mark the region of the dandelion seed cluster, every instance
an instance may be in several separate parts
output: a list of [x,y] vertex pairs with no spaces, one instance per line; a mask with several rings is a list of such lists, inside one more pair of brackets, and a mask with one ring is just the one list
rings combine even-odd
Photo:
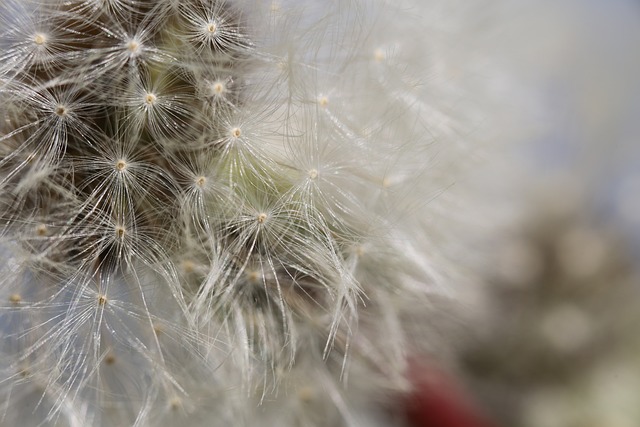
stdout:
[[[2,224],[0,243],[0,424],[5,425],[108,426],[143,425],[372,425],[358,417],[358,409],[385,401],[388,393],[407,390],[403,374],[408,349],[425,350],[404,325],[429,319],[431,297],[439,290],[441,222],[446,215],[445,203],[432,203],[453,182],[451,160],[466,155],[465,133],[476,118],[461,106],[464,91],[457,57],[438,44],[438,37],[457,31],[454,21],[443,19],[447,2],[431,2],[428,22],[383,2],[336,1],[297,3],[248,0],[4,0],[0,5],[0,209]],[[430,40],[416,41],[426,22]]]

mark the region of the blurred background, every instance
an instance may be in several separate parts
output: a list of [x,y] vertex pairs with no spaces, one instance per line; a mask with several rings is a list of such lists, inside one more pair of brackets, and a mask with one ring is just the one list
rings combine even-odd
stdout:
[[513,92],[513,106],[528,106],[522,126],[530,126],[531,136],[519,143],[504,145],[505,163],[485,172],[487,179],[477,191],[488,198],[486,215],[494,215],[495,228],[487,229],[474,248],[489,258],[478,264],[486,292],[469,337],[462,339],[460,377],[480,408],[500,427],[638,427],[640,423],[640,283],[638,272],[640,257],[640,65],[640,2],[628,0],[596,1],[525,2],[514,1],[501,19],[504,44],[495,47],[512,61],[513,74],[522,77],[518,90]]

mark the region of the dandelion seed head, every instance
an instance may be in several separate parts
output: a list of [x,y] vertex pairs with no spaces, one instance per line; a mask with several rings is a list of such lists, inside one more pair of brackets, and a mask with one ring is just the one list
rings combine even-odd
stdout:
[[[3,224],[0,235],[24,242],[25,253],[45,250],[56,265],[39,267],[60,293],[14,289],[5,295],[5,305],[26,299],[53,308],[39,312],[41,326],[55,336],[32,348],[62,356],[47,384],[61,389],[60,396],[73,396],[74,402],[59,400],[61,418],[67,407],[87,412],[86,419],[70,425],[93,425],[114,393],[107,381],[86,365],[101,356],[103,365],[118,363],[118,375],[142,375],[117,393],[134,392],[117,410],[135,417],[130,423],[116,416],[115,425],[151,425],[146,418],[159,406],[163,413],[192,404],[167,391],[193,392],[192,374],[174,359],[187,354],[189,368],[213,367],[207,350],[213,329],[230,335],[229,346],[239,346],[242,374],[236,375],[234,363],[222,377],[242,378],[249,391],[267,355],[277,384],[287,375],[283,365],[300,366],[289,353],[302,353],[299,337],[311,330],[312,341],[326,341],[325,355],[308,346],[312,357],[346,353],[345,347],[377,338],[351,336],[350,320],[358,318],[359,295],[385,296],[372,280],[361,280],[351,268],[366,251],[357,242],[368,241],[369,218],[380,211],[374,204],[387,157],[403,150],[419,161],[414,149],[381,151],[367,140],[414,143],[405,123],[423,122],[417,115],[394,123],[398,104],[409,110],[428,101],[405,97],[401,85],[383,85],[416,71],[400,63],[392,76],[367,75],[373,61],[387,60],[384,50],[353,34],[370,34],[354,27],[348,1],[335,16],[305,15],[305,8],[270,0],[259,11],[249,2],[202,0],[148,2],[135,0],[79,0],[56,2],[22,11],[19,0],[10,0],[16,13],[29,14],[6,64],[0,64],[0,107],[8,99],[11,111],[3,115],[0,181],[9,189],[25,176],[45,189],[6,215],[13,224]],[[325,387],[303,382],[292,397],[304,403],[326,402]],[[196,390],[227,384],[197,377]],[[355,78],[326,85],[316,83],[341,73]],[[375,89],[376,102],[363,108],[361,93],[370,93]],[[19,221],[37,211],[38,222],[25,223]],[[113,342],[133,350],[112,353]],[[402,274],[387,275],[398,278],[393,290],[402,288]],[[6,190],[2,206],[13,204]],[[179,352],[174,352],[176,334],[180,334]],[[391,158],[389,162],[402,168],[401,159]],[[15,159],[23,170],[10,171]],[[400,131],[404,138],[385,138]],[[32,178],[44,169],[42,180]],[[50,27],[33,27],[50,21]],[[367,352],[357,348],[354,357]]]

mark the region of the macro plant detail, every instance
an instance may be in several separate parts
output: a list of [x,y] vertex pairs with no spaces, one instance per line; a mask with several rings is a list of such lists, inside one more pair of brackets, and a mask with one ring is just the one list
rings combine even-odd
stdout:
[[506,141],[527,140],[537,105],[520,105],[518,80],[500,22],[515,12],[509,2],[448,0],[0,0],[0,425],[69,426],[368,426],[409,425],[402,403],[422,379],[414,366],[455,366],[456,341],[466,336],[457,329],[477,306],[483,278],[472,273],[466,259],[477,237],[501,221],[483,211],[472,176]]

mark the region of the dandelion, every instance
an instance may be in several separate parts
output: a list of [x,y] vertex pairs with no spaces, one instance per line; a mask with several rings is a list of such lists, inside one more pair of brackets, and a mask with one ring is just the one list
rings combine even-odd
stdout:
[[3,51],[0,55],[0,76],[16,79],[22,79],[43,74],[51,78],[55,78],[56,74],[67,68],[71,59],[77,55],[82,55],[80,47],[86,44],[88,35],[86,31],[88,27],[71,15],[59,10],[51,9],[34,1],[20,1],[10,0],[0,5],[0,23],[2,27],[0,38]]
[[[437,42],[459,31],[433,0],[415,10],[436,12],[426,55],[412,14],[387,2],[337,1],[324,4],[237,0],[79,0],[7,1],[0,5],[0,252],[0,375],[0,393],[8,403],[0,411],[0,424],[20,419],[27,404],[38,408],[25,417],[36,425],[252,425],[268,418],[275,425],[358,425],[357,408],[374,408],[386,392],[400,394],[408,389],[405,373],[407,353],[429,352],[432,336],[424,338],[409,326],[437,317],[432,299],[448,290],[455,264],[446,259],[448,221],[455,211],[437,198],[457,180],[448,165],[459,162],[480,133],[461,108],[467,92],[434,70],[452,61]],[[457,25],[467,26],[465,14]]]
[[178,28],[176,37],[183,40],[186,46],[198,56],[208,55],[213,59],[220,55],[238,55],[251,46],[251,42],[242,22],[242,15],[230,2],[210,2],[206,0],[201,0],[184,5],[180,9],[181,24]]
[[126,132],[130,132],[134,136],[144,132],[149,132],[157,140],[174,138],[179,135],[188,135],[190,131],[189,127],[193,120],[189,103],[193,96],[190,92],[190,88],[180,83],[177,77],[168,76],[164,77],[158,77],[155,81],[145,73],[141,80],[125,81],[120,92],[124,95],[118,98],[119,104],[114,107],[123,109],[123,117],[122,122]]

